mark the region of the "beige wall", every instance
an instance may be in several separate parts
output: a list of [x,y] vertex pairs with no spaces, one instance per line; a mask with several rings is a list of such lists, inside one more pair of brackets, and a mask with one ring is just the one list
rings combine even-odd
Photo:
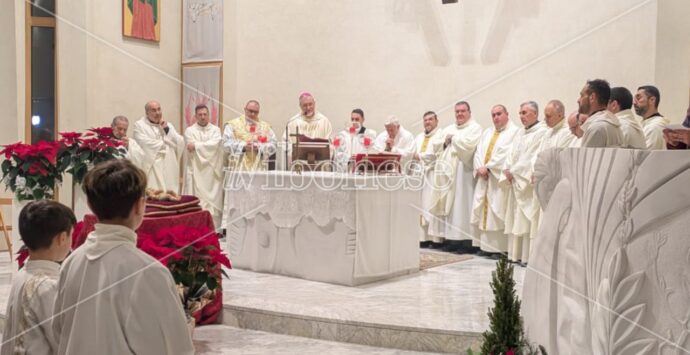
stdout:
[[0,115],[2,122],[3,129],[0,129],[0,144],[4,144],[11,143],[18,140],[18,129],[19,121],[17,118],[18,102],[17,91],[18,93],[17,80],[17,57],[16,55],[17,37],[15,21],[14,4],[9,2],[0,13],[0,30],[3,34],[3,39],[0,43]]
[[[681,17],[673,6],[689,6],[681,0],[662,7],[659,17],[660,30],[657,34],[657,1],[616,0],[546,1],[465,0],[455,5],[441,5],[439,1],[382,0],[296,1],[267,0],[263,1],[233,0],[225,2],[226,35],[225,44],[225,119],[235,116],[231,109],[240,109],[246,100],[257,97],[262,103],[262,115],[281,131],[287,119],[297,111],[298,92],[309,90],[316,95],[318,109],[328,116],[337,129],[345,125],[353,108],[360,107],[365,110],[369,126],[379,130],[385,117],[394,113],[415,132],[421,130],[421,114],[427,110],[441,111],[442,124],[451,124],[453,103],[462,98],[470,100],[475,116],[484,127],[489,124],[489,109],[495,102],[508,105],[512,118],[516,121],[519,102],[531,99],[543,104],[551,98],[561,99],[569,110],[575,110],[579,91],[587,79],[602,77],[614,84],[632,88],[657,81],[665,98],[663,111],[676,122],[688,104],[672,97],[671,91],[688,96],[688,75],[676,76],[674,70],[682,67],[687,72],[690,61],[687,52],[668,56],[681,38],[689,39],[687,26],[667,25],[667,17]],[[662,34],[682,30],[670,38]]]
[[664,0],[659,2],[656,44],[656,82],[661,91],[661,99],[660,112],[670,118],[674,123],[682,121],[686,115],[686,111],[688,107],[688,101],[690,77],[690,22],[688,18],[690,11],[690,1],[684,0]]
[[[690,25],[682,16],[690,11],[688,0],[613,0],[606,2],[584,0],[571,2],[538,0],[523,2],[500,0],[467,0],[455,5],[442,5],[437,1],[380,0],[290,0],[225,0],[224,118],[234,118],[247,99],[256,98],[262,102],[262,114],[280,131],[288,117],[297,112],[297,94],[305,89],[316,94],[319,110],[331,118],[336,128],[344,127],[353,107],[362,107],[367,114],[368,125],[380,130],[385,117],[394,113],[415,132],[421,130],[420,117],[425,110],[438,110],[444,125],[452,121],[452,104],[459,99],[469,99],[475,116],[484,127],[489,124],[488,110],[495,103],[506,104],[515,120],[519,103],[530,98],[542,104],[555,97],[564,101],[568,110],[576,109],[575,98],[587,78],[605,77],[614,85],[632,87],[655,82],[662,91],[662,112],[677,122],[685,112],[690,74]],[[63,18],[58,23],[59,130],[77,130],[106,124],[117,113],[135,119],[142,114],[145,100],[155,98],[162,102],[165,118],[180,125],[180,40],[181,0],[168,0],[162,3],[162,38],[159,44],[122,38],[120,1],[58,0],[58,11]],[[0,24],[11,40],[0,43],[0,70],[2,80],[0,110],[11,129],[0,131],[2,143],[23,139],[24,105],[24,45],[23,0],[14,0],[14,20],[11,11],[2,12]]]
[[59,35],[60,79],[60,107],[61,129],[82,129],[92,126],[108,125],[114,115],[123,114],[131,119],[137,119],[143,115],[145,101],[155,98],[161,102],[166,119],[178,126],[180,117],[180,86],[178,82],[180,74],[181,10],[180,0],[167,0],[161,3],[161,43],[156,43],[123,38],[121,28],[121,1],[96,2],[80,0],[76,1],[59,1],[58,11],[64,15],[66,21],[60,23]]
[[[181,69],[180,61],[181,45],[181,0],[168,0],[162,3],[161,15],[162,29],[160,44],[123,38],[121,30],[121,1],[105,1],[71,0],[57,2],[59,18],[57,25],[58,95],[59,131],[82,130],[91,127],[108,125],[114,115],[123,114],[134,120],[143,115],[143,107],[147,99],[156,99],[161,102],[165,118],[179,127],[180,113],[180,86],[178,82]],[[0,94],[0,111],[13,129],[0,131],[0,142],[4,143],[24,139],[24,0],[14,0],[16,13],[4,12],[0,15],[0,25],[5,33],[15,33],[19,41],[1,41],[0,46],[0,70],[2,82]],[[69,202],[71,195],[70,180],[63,184],[60,201]]]

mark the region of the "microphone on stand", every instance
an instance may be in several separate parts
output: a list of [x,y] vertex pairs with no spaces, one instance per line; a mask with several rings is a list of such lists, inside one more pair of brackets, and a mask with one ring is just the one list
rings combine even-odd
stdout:
[[[289,124],[293,121],[299,119],[301,116],[301,114],[298,115],[293,117],[287,121],[285,128],[285,145],[284,150],[285,150],[284,154],[285,154],[284,170],[287,171],[288,169],[288,160],[289,148],[288,150],[289,144],[289,136],[290,138],[289,129]],[[298,139],[298,137],[295,138]]]

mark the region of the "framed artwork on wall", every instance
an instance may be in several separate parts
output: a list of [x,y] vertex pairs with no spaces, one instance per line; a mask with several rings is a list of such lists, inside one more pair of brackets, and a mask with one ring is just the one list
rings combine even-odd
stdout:
[[126,37],[158,42],[160,41],[161,14],[160,7],[161,0],[122,0],[123,14],[123,35]]
[[197,105],[206,105],[209,110],[211,124],[219,125],[222,121],[221,113],[222,91],[222,63],[201,63],[199,64],[184,64],[182,68],[182,104],[183,130],[195,123],[194,112]]
[[198,62],[219,61],[223,61],[223,4],[222,0],[182,0],[183,8],[182,55],[182,63]]

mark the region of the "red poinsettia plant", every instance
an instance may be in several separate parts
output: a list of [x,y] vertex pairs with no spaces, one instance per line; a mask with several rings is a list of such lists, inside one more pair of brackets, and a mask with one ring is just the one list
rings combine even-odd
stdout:
[[231,262],[221,251],[217,233],[207,227],[197,228],[182,226],[175,226],[157,231],[155,235],[138,234],[138,248],[157,259],[169,269],[179,289],[184,307],[191,315],[212,301],[215,296],[215,291],[221,286],[221,279],[223,275],[228,276],[221,267],[231,268]]
[[58,142],[50,141],[41,141],[34,144],[24,144],[20,142],[3,146],[4,148],[0,152],[5,158],[1,165],[2,173],[2,180],[5,184],[15,195],[19,201],[28,200],[35,200],[53,197],[56,184],[62,182],[62,176],[57,164],[57,157],[60,146]]
[[88,129],[86,133],[82,134],[77,132],[60,132],[61,137],[60,141],[61,147],[58,157],[59,167],[61,170],[71,174],[75,183],[82,183],[85,175],[92,167],[101,162],[117,158],[121,158],[125,156],[126,152],[120,141],[112,139],[112,128],[108,127],[101,127]]

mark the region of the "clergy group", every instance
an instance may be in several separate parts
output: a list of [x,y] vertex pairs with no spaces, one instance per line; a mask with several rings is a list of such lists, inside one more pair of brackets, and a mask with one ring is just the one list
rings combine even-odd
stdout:
[[[317,110],[315,97],[307,91],[298,95],[299,113],[289,119],[282,136],[283,141],[294,140],[294,131],[312,138],[336,140],[347,157],[370,151],[398,154],[408,168],[403,173],[424,175],[424,183],[420,203],[420,243],[423,247],[440,248],[461,253],[478,253],[488,255],[508,254],[509,260],[523,264],[528,261],[532,241],[537,235],[542,210],[534,191],[534,167],[538,154],[551,148],[604,147],[624,149],[660,149],[685,143],[683,138],[667,133],[669,120],[658,112],[661,95],[657,88],[650,85],[640,86],[634,93],[623,87],[611,87],[606,80],[597,79],[586,81],[577,99],[579,110],[566,116],[564,103],[557,99],[549,100],[541,111],[538,102],[526,99],[517,109],[518,123],[511,120],[511,110],[498,102],[483,114],[490,114],[492,125],[484,128],[474,119],[469,101],[459,101],[454,106],[455,122],[447,127],[440,127],[436,113],[430,110],[422,115],[423,131],[415,135],[404,127],[395,115],[388,117],[380,134],[365,125],[365,112],[359,108],[351,111],[351,126],[342,132],[334,132],[330,120]],[[145,116],[134,122],[131,137],[127,135],[129,124],[127,118],[118,115],[112,121],[114,139],[121,140],[128,149],[128,158],[146,173],[150,188],[198,196],[204,208],[211,212],[218,226],[223,209],[223,169],[238,171],[267,171],[270,159],[277,152],[277,138],[270,123],[260,117],[260,102],[250,99],[245,105],[243,114],[224,123],[222,128],[210,123],[208,106],[198,105],[195,109],[195,123],[180,134],[171,123],[163,118],[160,104],[154,100],[145,104]]]

